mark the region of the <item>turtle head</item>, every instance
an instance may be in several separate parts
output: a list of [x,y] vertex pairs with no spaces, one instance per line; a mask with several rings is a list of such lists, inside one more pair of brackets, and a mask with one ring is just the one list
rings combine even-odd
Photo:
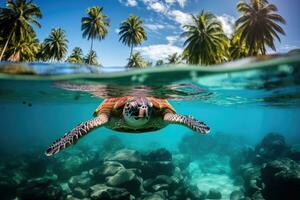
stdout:
[[147,98],[143,97],[137,97],[133,99],[132,99],[125,104],[123,111],[123,115],[125,120],[129,125],[134,126],[142,126],[148,122],[149,121],[151,112],[153,105]]

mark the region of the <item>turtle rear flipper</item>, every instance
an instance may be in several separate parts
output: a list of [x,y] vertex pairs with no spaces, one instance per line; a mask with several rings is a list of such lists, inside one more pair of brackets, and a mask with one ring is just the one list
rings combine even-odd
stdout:
[[193,118],[194,117],[182,115],[174,113],[168,112],[164,115],[164,121],[165,121],[172,124],[180,124],[186,126],[191,129],[197,132],[204,134],[208,134],[210,131],[210,129],[205,123]]
[[78,125],[69,132],[64,135],[64,136],[57,140],[51,145],[48,148],[45,153],[47,156],[51,156],[55,154],[69,146],[75,143],[80,138],[88,133],[95,128],[103,125],[108,122],[108,118],[107,114],[100,114],[99,116],[85,122],[83,122]]

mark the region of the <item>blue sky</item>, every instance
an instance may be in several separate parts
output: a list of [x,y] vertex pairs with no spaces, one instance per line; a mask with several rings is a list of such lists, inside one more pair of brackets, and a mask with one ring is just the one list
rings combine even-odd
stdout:
[[[181,25],[189,22],[190,18],[189,13],[197,14],[202,10],[211,11],[220,19],[227,34],[230,35],[232,28],[232,24],[239,16],[235,8],[238,0],[71,0],[67,1],[39,0],[34,0],[35,3],[40,6],[44,18],[40,20],[42,28],[35,28],[39,39],[44,40],[48,35],[52,28],[60,27],[65,30],[69,41],[68,48],[70,53],[73,48],[77,46],[81,47],[86,55],[90,47],[90,42],[82,38],[81,25],[81,19],[85,14],[85,10],[89,7],[97,5],[104,7],[104,13],[110,18],[111,24],[108,35],[104,40],[94,42],[94,48],[96,51],[100,62],[105,66],[123,66],[127,63],[127,59],[129,54],[129,48],[118,41],[119,37],[117,32],[121,21],[127,18],[129,14],[135,14],[139,16],[144,20],[146,29],[148,33],[148,40],[135,50],[140,51],[143,56],[150,60],[162,59],[173,52],[182,52],[182,40],[179,36],[183,31]],[[281,15],[286,19],[288,25],[283,25],[287,35],[281,37],[283,42],[277,44],[277,51],[281,52],[285,52],[293,48],[300,47],[300,32],[299,23],[300,17],[299,10],[300,0],[268,0],[277,6]],[[5,1],[1,0],[1,6],[5,6]]]

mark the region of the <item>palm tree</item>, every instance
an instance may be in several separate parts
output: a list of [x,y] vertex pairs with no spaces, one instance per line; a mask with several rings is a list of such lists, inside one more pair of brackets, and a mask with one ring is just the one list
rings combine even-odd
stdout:
[[280,38],[278,33],[285,35],[285,33],[281,26],[276,23],[280,23],[285,24],[286,22],[283,17],[276,13],[278,11],[277,7],[273,4],[269,4],[267,0],[250,0],[249,2],[241,1],[237,4],[237,11],[243,14],[236,22],[236,34],[240,36],[241,41],[245,42],[249,50],[248,55],[266,54],[266,47],[269,47],[275,51],[276,51],[274,42],[274,38],[277,38],[280,43]]
[[134,15],[130,15],[127,19],[128,20],[123,21],[120,26],[120,30],[119,33],[120,37],[119,41],[121,41],[126,45],[131,47],[130,54],[129,58],[131,58],[133,49],[134,46],[138,46],[139,45],[145,40],[147,40],[147,34],[144,29],[143,26],[143,22],[139,17]]
[[147,67],[151,67],[153,64],[153,62],[148,60],[146,61],[145,62],[145,63]]
[[157,60],[155,66],[159,66],[164,65],[164,61],[162,60]]
[[86,12],[87,12],[88,16],[82,18],[81,23],[82,21],[81,29],[83,32],[83,38],[87,38],[89,41],[91,38],[91,42],[90,53],[91,53],[93,49],[93,40],[96,39],[100,40],[104,39],[108,32],[107,28],[111,25],[107,16],[103,14],[103,7],[95,6],[94,7],[88,8]]
[[36,56],[38,52],[39,48],[39,43],[38,38],[37,40],[34,32],[32,32],[33,35],[25,39],[23,39],[17,43],[13,45],[8,47],[6,54],[8,58],[7,60],[9,61],[18,62],[23,62],[25,61],[32,62],[36,60]]
[[139,52],[137,52],[133,54],[132,55],[129,59],[128,57],[128,62],[127,66],[130,68],[143,68],[147,66],[147,63],[146,62],[142,57]]
[[17,0],[15,1],[11,0],[7,2],[7,8],[0,8],[0,26],[2,30],[0,34],[6,41],[2,49],[0,57],[0,61],[1,61],[6,50],[10,42],[13,44],[17,44],[21,41],[23,41],[31,35],[34,31],[31,24],[34,24],[41,28],[41,26],[37,20],[37,18],[41,18],[42,16],[41,12],[38,6],[32,3],[32,1],[22,0]]
[[83,63],[83,52],[81,48],[79,47],[75,47],[72,51],[71,55],[67,58],[66,62],[72,63],[76,63],[81,64]]
[[167,59],[168,60],[168,64],[180,64],[181,62],[181,55],[177,54],[178,53],[174,53],[170,55],[169,55]]
[[44,61],[44,62],[49,60],[49,57],[46,52],[45,45],[46,47],[45,41],[44,41],[40,43],[38,47],[38,51],[36,55],[36,59],[40,61]]
[[184,28],[187,30],[181,35],[188,38],[186,40],[184,43],[185,48],[183,54],[188,63],[193,64],[200,64],[207,65],[211,64],[220,63],[224,61],[228,45],[228,39],[224,33],[221,23],[217,19],[214,15],[208,12],[203,11],[197,15],[192,15],[192,24],[184,25]]
[[247,57],[249,50],[249,48],[247,48],[246,43],[243,41],[241,41],[238,35],[234,34],[230,40],[229,55],[230,56],[228,56],[230,60],[234,60],[242,58]]
[[97,55],[95,51],[91,50],[90,51],[86,56],[84,59],[84,63],[86,64],[93,65],[97,65],[101,66],[102,65],[98,63],[97,59]]
[[64,30],[60,28],[55,28],[51,30],[51,31],[48,38],[45,39],[44,44],[45,42],[44,51],[45,53],[47,58],[50,59],[59,61],[63,59],[65,56],[67,52],[67,46],[68,40],[66,39],[66,35]]

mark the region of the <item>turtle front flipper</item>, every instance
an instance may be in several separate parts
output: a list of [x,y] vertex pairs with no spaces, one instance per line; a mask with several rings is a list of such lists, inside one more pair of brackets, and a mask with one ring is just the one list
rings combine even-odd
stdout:
[[195,131],[204,134],[206,134],[210,132],[210,129],[205,123],[193,118],[194,117],[182,115],[174,113],[168,112],[164,115],[164,121],[165,121],[172,124],[180,124],[186,126]]
[[95,128],[103,125],[108,122],[109,118],[107,114],[100,114],[100,115],[90,120],[81,123],[74,128],[59,139],[55,141],[52,145],[49,146],[45,153],[47,156],[51,156],[55,154],[69,146],[73,144],[80,138],[88,133]]

